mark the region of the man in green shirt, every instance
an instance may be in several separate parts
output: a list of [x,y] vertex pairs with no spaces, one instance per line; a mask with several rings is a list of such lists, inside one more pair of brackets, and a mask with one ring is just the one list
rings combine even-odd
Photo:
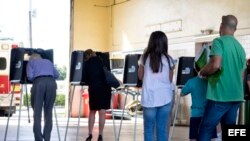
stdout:
[[213,40],[210,55],[210,60],[208,64],[199,72],[199,76],[204,77],[208,79],[207,96],[208,102],[201,125],[199,133],[199,141],[210,141],[213,131],[220,122],[223,130],[223,126],[228,125],[235,125],[237,117],[237,112],[243,99],[244,94],[243,89],[243,78],[244,70],[246,66],[246,55],[244,50],[241,44],[236,40],[234,36],[234,32],[236,31],[237,23],[238,22],[236,17],[232,15],[228,15],[226,16],[222,16],[222,22],[220,26],[220,37]]

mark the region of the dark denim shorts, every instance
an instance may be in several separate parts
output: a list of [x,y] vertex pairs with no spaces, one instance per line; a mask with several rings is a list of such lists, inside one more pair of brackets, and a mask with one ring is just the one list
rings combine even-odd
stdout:
[[[189,135],[189,139],[197,139],[198,137],[198,131],[202,118],[203,117],[191,117],[190,120]],[[217,138],[217,132],[216,127],[214,131],[213,130],[213,134],[212,138]]]

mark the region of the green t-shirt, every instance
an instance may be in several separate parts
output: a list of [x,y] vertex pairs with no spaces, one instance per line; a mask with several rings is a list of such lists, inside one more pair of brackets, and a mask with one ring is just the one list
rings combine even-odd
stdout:
[[229,35],[225,35],[220,37],[213,40],[210,55],[210,57],[214,56],[220,56],[222,59],[221,66],[223,70],[217,82],[213,85],[210,83],[208,83],[207,94],[207,99],[223,102],[234,101],[242,101],[243,99],[244,94],[243,89],[243,84],[242,73],[246,66],[246,54],[243,48],[240,43],[236,40],[234,36]]

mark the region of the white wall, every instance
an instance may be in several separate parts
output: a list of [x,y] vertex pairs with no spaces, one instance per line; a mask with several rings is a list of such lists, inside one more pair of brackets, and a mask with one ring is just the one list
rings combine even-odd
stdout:
[[96,51],[104,51],[108,49],[109,32],[108,31],[108,8],[102,7],[97,7],[93,5],[107,5],[108,1],[104,0],[74,0],[74,18],[72,22],[73,22],[73,50],[85,50],[91,48]]
[[[213,0],[145,0],[130,0],[128,2],[114,6],[113,5],[112,20],[112,28],[111,33],[112,41],[110,46],[110,50],[114,51],[123,50],[129,50],[138,49],[146,47],[149,36],[146,34],[148,26],[160,24],[174,20],[181,19],[182,21],[182,31],[169,33],[166,33],[169,38],[170,44],[190,42],[195,41],[194,37],[198,36],[201,34],[200,30],[205,29],[212,29],[216,32],[218,32],[219,27],[221,20],[222,15],[232,14],[236,16],[239,22],[238,27],[238,31],[235,33],[241,35],[246,34],[250,34],[250,7],[249,9],[250,1],[248,0],[219,0],[221,1]],[[120,2],[125,0],[117,0],[116,3]]]
[[246,35],[250,34],[250,7],[249,9],[250,1],[248,0],[200,0],[128,0],[130,1],[122,0],[115,0],[115,6],[114,4],[114,0],[74,0],[73,40],[73,50],[83,50],[90,48],[100,51],[122,51],[141,50],[147,46],[149,35],[149,27],[155,26],[162,30],[162,25],[174,20],[181,20],[181,31],[166,33],[169,39],[170,48],[172,46],[187,45],[191,42],[211,41],[215,36],[207,38],[195,39],[201,36],[201,30],[208,29],[212,29],[214,34],[218,32],[219,27],[222,15],[233,14],[237,17],[239,22],[237,32],[236,30],[236,35]]

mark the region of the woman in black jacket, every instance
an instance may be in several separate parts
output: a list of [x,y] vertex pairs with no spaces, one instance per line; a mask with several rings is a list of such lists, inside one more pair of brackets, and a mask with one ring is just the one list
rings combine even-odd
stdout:
[[111,95],[111,87],[107,85],[104,74],[103,69],[103,64],[101,59],[97,56],[96,55],[94,51],[90,49],[89,49],[84,52],[85,68],[85,70],[86,82],[88,86],[89,96],[89,103],[90,111],[88,119],[88,125],[89,135],[86,140],[87,141],[91,141],[92,137],[92,133],[95,121],[95,115],[97,110],[99,113],[99,134],[98,141],[102,141],[103,131],[105,125],[105,121],[106,117],[105,118],[106,113],[106,109],[110,109]]

